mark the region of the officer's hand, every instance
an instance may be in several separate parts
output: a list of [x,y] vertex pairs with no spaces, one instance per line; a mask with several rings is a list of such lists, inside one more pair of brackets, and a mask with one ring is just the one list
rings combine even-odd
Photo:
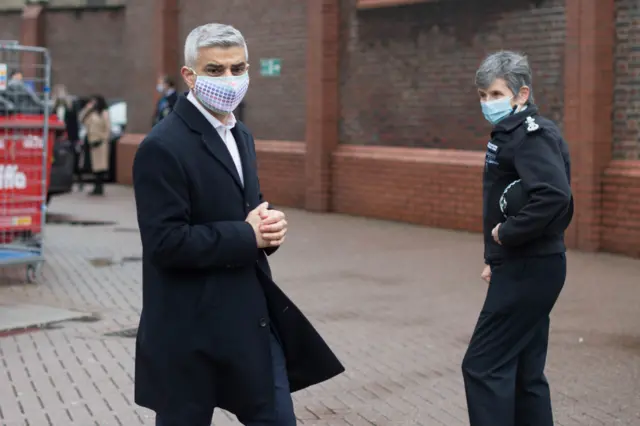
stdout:
[[502,244],[500,240],[499,239],[499,229],[501,225],[502,224],[497,224],[493,229],[491,234],[495,242],[501,245]]
[[486,265],[481,274],[481,278],[488,283],[490,283],[491,277],[491,269],[489,265]]

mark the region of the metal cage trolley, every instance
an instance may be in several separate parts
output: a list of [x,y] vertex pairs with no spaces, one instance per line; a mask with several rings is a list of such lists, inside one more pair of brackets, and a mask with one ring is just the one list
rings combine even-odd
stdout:
[[0,42],[0,267],[25,266],[27,282],[34,282],[44,261],[43,233],[46,219],[46,202],[51,164],[51,155],[54,136],[51,124],[55,121],[55,127],[59,126],[57,118],[50,116],[50,57],[47,49],[38,47],[22,46],[14,42]]

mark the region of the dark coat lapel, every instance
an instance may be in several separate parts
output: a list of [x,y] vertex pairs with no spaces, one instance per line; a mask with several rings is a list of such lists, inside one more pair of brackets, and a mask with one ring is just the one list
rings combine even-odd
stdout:
[[232,133],[235,139],[240,155],[244,179],[244,192],[245,200],[248,202],[252,201],[250,198],[252,194],[258,194],[258,189],[256,186],[256,180],[252,177],[256,176],[256,168],[251,159],[252,157],[249,152],[248,143],[249,136],[237,125],[232,129]]
[[[225,168],[230,173],[241,190],[245,191],[230,153],[224,142],[208,120],[202,114],[183,94],[179,98],[175,106],[174,110],[190,128],[201,135],[201,140],[208,150]],[[243,168],[245,161],[243,159]],[[240,143],[238,145],[240,151]]]

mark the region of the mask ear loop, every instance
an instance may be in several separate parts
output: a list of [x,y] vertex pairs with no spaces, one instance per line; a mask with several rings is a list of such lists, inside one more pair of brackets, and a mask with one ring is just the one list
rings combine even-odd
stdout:
[[[520,110],[520,106],[518,104],[514,105],[514,106],[510,115],[512,115],[519,111]],[[524,104],[523,107],[528,104],[528,102]]]
[[[520,105],[519,105],[516,103],[513,107],[511,112],[510,115],[513,115],[520,111]],[[514,98],[518,96],[513,96]]]
[[195,94],[195,84],[198,77],[198,75],[194,69],[190,67],[187,68],[193,73],[194,77],[195,75],[194,85],[192,89],[189,90]]

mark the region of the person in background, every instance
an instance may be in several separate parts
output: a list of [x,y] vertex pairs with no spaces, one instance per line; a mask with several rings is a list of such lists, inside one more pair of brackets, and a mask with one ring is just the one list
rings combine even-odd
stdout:
[[79,113],[79,119],[85,127],[86,133],[84,144],[85,152],[82,159],[84,163],[83,170],[90,170],[93,175],[95,184],[94,189],[91,195],[104,195],[104,190],[103,186],[104,178],[104,174],[108,171],[109,163],[109,145],[111,132],[109,115],[105,99],[100,95],[93,95],[91,99]]
[[19,83],[22,84],[24,83],[23,79],[23,75],[21,71],[19,70],[14,70],[10,75],[9,83],[7,84],[15,84]]
[[79,139],[79,131],[78,112],[72,97],[68,92],[66,86],[61,84],[54,86],[52,91],[53,111],[59,118],[60,120],[64,121],[68,139],[75,144]]
[[23,73],[19,70],[14,70],[10,75],[6,90],[4,94],[5,98],[14,105],[16,113],[27,114],[43,114],[45,105],[43,100],[35,93],[31,83],[28,84],[24,79]]
[[173,109],[177,101],[178,97],[175,87],[175,81],[170,77],[166,75],[159,78],[156,89],[161,95],[156,107],[156,112],[153,121],[153,125],[155,125],[169,114]]
[[79,135],[79,130],[78,111],[75,102],[68,92],[66,86],[61,84],[54,86],[52,92],[52,112],[57,115],[60,120],[64,121],[67,138],[74,148],[74,172],[78,179],[81,183],[81,174],[79,168],[79,164],[80,154],[82,150],[82,146]]

